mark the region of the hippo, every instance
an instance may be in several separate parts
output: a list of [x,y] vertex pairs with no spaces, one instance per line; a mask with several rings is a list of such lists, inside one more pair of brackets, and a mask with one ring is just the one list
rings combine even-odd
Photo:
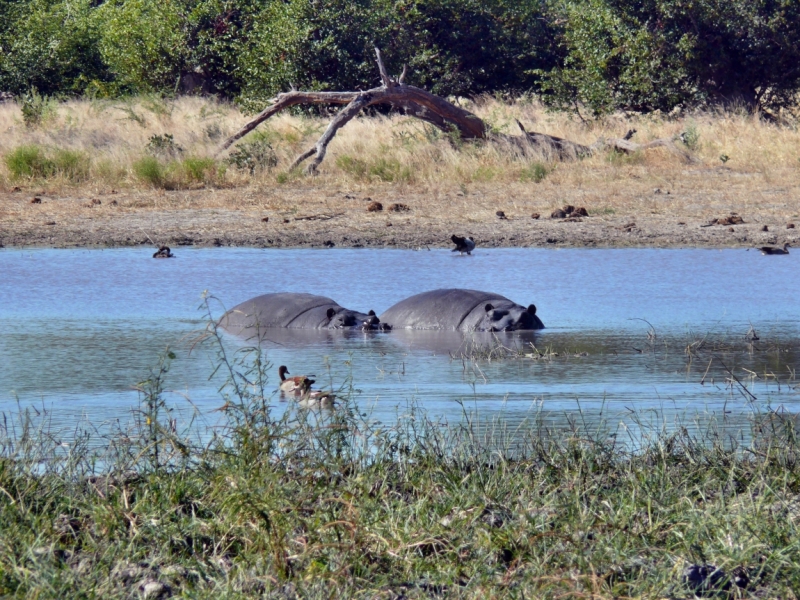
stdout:
[[316,329],[346,329],[387,330],[372,310],[367,314],[343,308],[330,298],[304,293],[288,293],[284,292],[261,295],[241,303],[224,314],[220,322],[221,326],[235,333],[240,333],[246,330],[269,328]]
[[380,317],[380,321],[396,329],[429,329],[471,331],[507,331],[543,329],[544,325],[536,315],[536,308],[533,304],[525,308],[498,294],[466,289],[439,289],[411,296],[386,310]]

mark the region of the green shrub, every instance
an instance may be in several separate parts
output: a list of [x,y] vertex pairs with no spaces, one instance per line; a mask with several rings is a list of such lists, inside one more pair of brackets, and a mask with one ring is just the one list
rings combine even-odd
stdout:
[[56,149],[53,153],[52,159],[57,174],[73,181],[77,182],[86,180],[89,176],[90,170],[90,162],[88,156],[82,152],[65,149]]
[[13,178],[50,178],[60,176],[73,181],[82,181],[88,178],[90,171],[90,161],[87,155],[81,152],[67,149],[55,149],[49,150],[37,145],[25,145],[18,147],[4,157],[5,163]]
[[188,157],[179,164],[186,178],[191,182],[207,182],[216,180],[221,174],[219,167],[214,159],[205,157]]
[[183,152],[183,148],[176,143],[172,134],[162,134],[164,135],[155,134],[150,137],[145,149],[147,153],[155,157],[159,157],[174,158]]
[[47,97],[43,97],[34,89],[29,92],[22,95],[20,108],[25,126],[29,128],[37,127],[51,117],[55,112],[53,104]]
[[260,137],[241,144],[229,154],[226,162],[239,170],[246,171],[253,175],[258,171],[268,170],[278,165],[278,159],[273,147],[266,137]]
[[141,180],[148,183],[154,187],[160,187],[164,186],[166,179],[166,172],[164,167],[156,157],[152,156],[144,156],[133,163],[133,170],[136,176]]
[[16,148],[6,155],[4,159],[7,167],[13,178],[44,178],[53,176],[56,171],[56,166],[53,160],[47,157],[44,149],[36,145],[24,145]]
[[520,180],[524,182],[530,182],[539,183],[545,179],[549,172],[548,168],[545,164],[538,162],[534,162],[524,168],[520,174]]
[[368,166],[366,162],[360,159],[355,158],[348,155],[342,155],[337,157],[336,162],[337,167],[357,179],[362,179],[366,178],[368,171]]
[[379,158],[369,166],[368,171],[370,178],[385,182],[409,181],[411,177],[411,173],[409,168],[404,166],[395,159]]

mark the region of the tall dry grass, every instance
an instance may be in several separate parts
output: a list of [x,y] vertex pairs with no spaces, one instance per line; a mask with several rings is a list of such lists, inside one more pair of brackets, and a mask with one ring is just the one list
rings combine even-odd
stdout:
[[[172,188],[290,185],[302,177],[286,170],[296,155],[310,147],[326,127],[328,119],[281,114],[238,143],[246,148],[256,140],[273,155],[261,169],[236,168],[223,157],[210,161],[221,142],[248,119],[232,105],[194,96],[171,100],[143,97],[122,101],[80,100],[51,104],[39,126],[27,127],[18,104],[0,104],[0,189],[46,183],[50,189],[70,187],[146,189],[150,186]],[[635,177],[668,182],[681,175],[687,165],[660,149],[632,155],[602,153],[575,163],[553,163],[544,156],[521,156],[494,144],[454,144],[447,136],[418,121],[399,115],[375,115],[351,121],[334,139],[315,185],[389,184],[427,189],[445,186],[525,184],[545,180],[555,185],[585,187],[606,186]],[[537,103],[523,98],[512,102],[483,98],[461,103],[500,132],[517,134],[516,118],[530,129],[589,144],[601,137],[619,137],[629,129],[637,129],[634,140],[642,142],[663,137],[682,137],[705,167],[724,167],[755,175],[765,182],[796,180],[800,170],[800,132],[797,128],[775,126],[743,112],[709,112],[673,117],[657,114],[630,118],[620,115],[588,124],[567,115],[547,112]],[[20,148],[37,148],[48,163],[36,173],[20,173],[14,162]],[[178,149],[148,158],[148,148],[154,136],[172,135]],[[59,160],[78,161],[77,168],[61,168]]]

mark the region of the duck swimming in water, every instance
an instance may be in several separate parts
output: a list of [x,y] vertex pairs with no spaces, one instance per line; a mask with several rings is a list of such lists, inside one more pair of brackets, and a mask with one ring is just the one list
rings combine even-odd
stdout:
[[332,409],[336,406],[334,393],[318,390],[311,390],[311,386],[315,381],[305,378],[301,384],[297,394],[299,397],[297,400],[298,407],[305,409]]
[[314,381],[304,376],[286,377],[289,372],[287,366],[281,365],[278,370],[281,381],[279,388],[281,392],[294,394],[298,394],[302,392],[302,389],[306,382],[311,382],[307,384],[309,388]]
[[475,244],[474,240],[470,237],[461,237],[454,234],[451,237],[451,241],[457,246],[450,251],[454,252],[458,252],[463,255],[465,253],[470,256],[471,251],[475,249]]
[[758,248],[762,254],[767,255],[789,255],[788,247],[789,249],[790,245],[788,242],[784,244],[783,248],[772,246],[766,246]]

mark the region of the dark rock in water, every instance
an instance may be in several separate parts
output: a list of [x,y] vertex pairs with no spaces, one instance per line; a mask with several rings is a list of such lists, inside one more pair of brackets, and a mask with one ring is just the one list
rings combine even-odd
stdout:
[[154,252],[153,258],[171,258],[175,256],[171,251],[169,247],[165,246],[161,246],[158,251]]

